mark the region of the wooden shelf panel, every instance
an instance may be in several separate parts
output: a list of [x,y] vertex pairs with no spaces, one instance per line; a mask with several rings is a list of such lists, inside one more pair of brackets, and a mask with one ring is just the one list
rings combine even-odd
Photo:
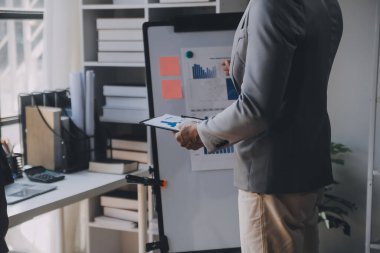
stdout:
[[116,63],[100,62],[92,61],[88,61],[83,63],[83,66],[88,67],[145,67],[145,63],[132,63],[134,62],[128,63]]
[[147,7],[147,5],[145,4],[131,4],[123,5],[105,4],[97,4],[95,5],[82,5],[82,9],[85,10],[103,10],[126,9],[143,9]]
[[380,250],[380,243],[371,243],[370,246],[371,249],[375,249]]
[[[90,222],[89,225],[89,227],[104,229],[113,230],[128,232],[138,232],[138,228],[122,228],[118,226],[114,226],[113,224],[106,224],[108,225],[103,224],[99,224],[96,222]],[[147,229],[147,234],[155,235],[159,235],[158,230],[155,230]]]
[[118,5],[110,4],[106,4],[86,5],[82,5],[82,9],[85,10],[105,10],[110,9],[108,10],[121,9],[133,9],[154,8],[178,8],[195,7],[216,6],[217,6],[217,4],[214,0],[213,2],[202,2],[180,3],[160,3],[138,4]]
[[148,6],[146,7],[153,8],[176,8],[193,7],[200,7],[211,6],[215,6],[217,5],[216,2],[194,2],[192,3],[154,3],[148,4]]
[[90,222],[89,225],[89,227],[92,227],[106,229],[122,231],[133,232],[138,232],[138,228],[123,228],[122,226],[113,224],[112,223],[108,223],[102,222],[103,223],[94,222]]

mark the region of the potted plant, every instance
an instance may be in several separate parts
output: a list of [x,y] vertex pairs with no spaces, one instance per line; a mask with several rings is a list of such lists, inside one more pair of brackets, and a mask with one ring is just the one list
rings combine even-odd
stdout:
[[[344,234],[350,236],[351,228],[349,224],[345,219],[351,211],[356,210],[356,205],[350,201],[338,196],[334,195],[330,193],[334,185],[339,184],[336,180],[332,185],[325,187],[324,200],[318,205],[319,211],[319,222],[323,222],[328,229],[333,228],[342,228]],[[332,142],[331,145],[331,151],[332,163],[336,164],[340,166],[344,165],[344,160],[341,156],[352,151],[345,145]]]

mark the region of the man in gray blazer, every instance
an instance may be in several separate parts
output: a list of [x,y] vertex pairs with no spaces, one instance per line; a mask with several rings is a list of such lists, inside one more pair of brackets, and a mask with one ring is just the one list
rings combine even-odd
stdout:
[[330,155],[330,124],[327,109],[327,86],[332,65],[342,34],[342,16],[337,0],[251,0],[236,31],[229,71],[239,95],[237,101],[217,115],[197,125],[182,125],[175,138],[184,148],[195,149],[205,146],[209,152],[235,144],[238,163],[235,169],[235,185],[239,190],[239,221],[242,253],[311,253],[318,252],[317,204],[324,186],[333,182]]

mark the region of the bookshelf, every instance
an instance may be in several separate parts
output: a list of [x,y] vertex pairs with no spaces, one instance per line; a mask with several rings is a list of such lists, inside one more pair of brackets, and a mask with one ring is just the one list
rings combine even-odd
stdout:
[[[146,187],[142,185],[132,185],[136,186],[138,195],[138,227],[136,228],[124,227],[118,224],[111,222],[103,222],[99,223],[95,221],[95,217],[103,215],[103,209],[100,203],[100,195],[89,200],[89,215],[90,221],[88,224],[88,252],[94,253],[107,252],[144,252],[145,245],[148,240],[148,233],[150,239],[154,235],[149,233],[147,229],[148,212],[147,210],[152,208],[148,202],[148,192]],[[139,168],[145,171],[146,168]],[[129,190],[132,189],[128,185]],[[142,201],[144,197],[146,201]]]
[[[91,70],[95,71],[95,79],[96,117],[97,121],[95,133],[95,155],[97,159],[106,157],[107,141],[112,135],[137,136],[149,142],[149,136],[144,126],[131,123],[123,123],[102,120],[103,110],[106,100],[103,94],[103,86],[118,83],[122,83],[127,86],[136,84],[145,85],[145,62],[127,62],[98,61],[98,40],[97,19],[106,18],[125,18],[144,19],[144,21],[153,21],[162,20],[179,15],[233,12],[240,12],[244,10],[249,0],[213,0],[201,2],[181,1],[177,3],[162,3],[158,0],[81,0],[81,28],[82,66],[84,71]],[[147,231],[146,224],[133,229],[121,229],[112,225],[100,225],[93,222],[95,216],[101,214],[101,209],[99,205],[99,197],[90,200],[90,216],[88,246],[90,253],[104,252],[104,245],[111,246],[106,252],[117,252],[140,253],[144,252],[145,237],[148,242],[153,240],[153,233]],[[153,218],[154,214],[152,206],[153,198],[149,191],[143,187],[138,187],[138,198],[148,198],[148,208],[144,207],[139,208],[139,217],[144,217],[149,220]],[[149,148],[147,156],[151,156]]]

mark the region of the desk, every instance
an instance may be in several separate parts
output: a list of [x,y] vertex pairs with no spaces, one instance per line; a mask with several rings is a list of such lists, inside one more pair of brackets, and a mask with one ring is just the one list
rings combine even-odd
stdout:
[[[18,225],[39,215],[65,206],[79,201],[97,196],[109,191],[119,188],[127,184],[125,179],[125,175],[119,175],[107,174],[84,171],[80,171],[72,174],[67,174],[64,180],[53,183],[52,184],[57,186],[57,189],[52,191],[12,205],[8,205],[9,227],[12,227]],[[139,226],[139,252],[144,252],[146,240],[146,226],[146,225]],[[138,197],[140,205],[146,211],[146,197],[146,191],[144,186],[138,184]],[[146,224],[146,212],[139,212],[139,224]],[[134,173],[136,175],[147,175],[147,169],[141,169]],[[18,183],[32,183],[25,177],[16,181]]]

